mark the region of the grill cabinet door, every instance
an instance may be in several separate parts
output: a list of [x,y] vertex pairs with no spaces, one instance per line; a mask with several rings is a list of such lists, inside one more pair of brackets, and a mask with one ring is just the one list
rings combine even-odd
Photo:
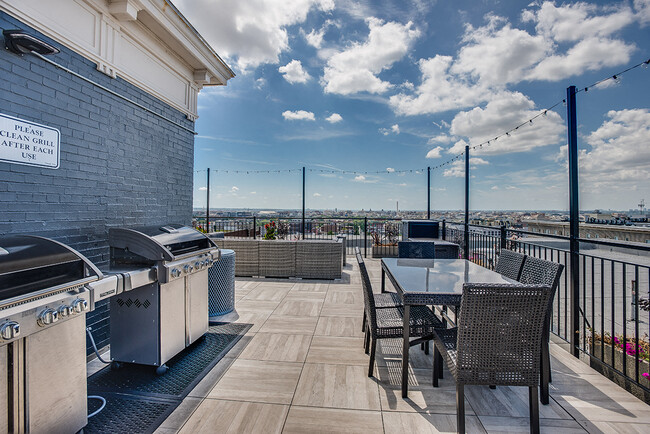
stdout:
[[186,324],[187,330],[186,345],[189,345],[205,334],[208,329],[208,321],[209,317],[208,308],[208,268],[203,271],[198,272],[186,277],[187,281],[187,293],[186,297],[187,305],[187,315]]

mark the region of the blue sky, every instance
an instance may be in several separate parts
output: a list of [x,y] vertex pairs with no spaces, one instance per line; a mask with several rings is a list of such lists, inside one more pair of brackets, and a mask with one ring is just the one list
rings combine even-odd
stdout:
[[[560,101],[555,109],[495,142],[471,151],[471,209],[568,209],[568,185],[566,167],[566,107],[561,104],[569,84],[582,88],[650,58],[650,0],[591,2],[447,1],[401,0],[366,1],[338,0],[178,0],[174,3],[237,74],[225,87],[205,87],[200,93],[195,152],[195,207],[205,206],[206,168],[211,167],[211,207],[300,208],[302,174],[294,169],[307,167],[307,208],[369,209],[409,209],[426,209],[426,166],[436,167],[463,152],[465,144],[476,145],[502,134]],[[650,148],[649,69],[640,67],[577,95],[580,157],[581,209],[634,209],[642,197],[650,202]],[[461,159],[432,171],[432,209],[461,209],[463,205],[464,170]],[[293,169],[290,173],[252,173]]]

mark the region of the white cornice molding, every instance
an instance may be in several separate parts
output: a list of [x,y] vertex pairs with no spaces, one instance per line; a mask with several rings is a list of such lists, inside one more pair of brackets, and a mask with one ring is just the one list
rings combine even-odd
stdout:
[[230,69],[172,5],[164,0],[58,0],[0,0],[0,8],[30,26],[96,63],[98,70],[112,77],[120,77],[185,113],[190,120],[197,119],[197,100],[199,90],[206,85],[223,85],[235,75]]

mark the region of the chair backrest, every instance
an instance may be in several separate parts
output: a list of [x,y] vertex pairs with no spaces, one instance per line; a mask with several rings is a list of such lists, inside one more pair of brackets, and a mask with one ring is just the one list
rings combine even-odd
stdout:
[[514,280],[519,280],[523,264],[525,259],[525,255],[508,249],[501,249],[495,271],[503,275],[504,276]]
[[475,284],[464,284],[458,323],[457,364],[452,373],[458,382],[465,384],[508,385],[537,386],[539,379],[542,330],[551,288],[547,285],[491,284]]
[[366,314],[369,322],[370,320],[371,329],[373,334],[377,327],[375,307],[375,302],[372,287],[365,263],[360,251],[359,247],[355,247],[355,254],[358,264],[361,276],[364,298],[364,302]]
[[525,284],[542,284],[551,286],[551,292],[547,309],[547,327],[550,327],[550,319],[552,308],[553,300],[559,284],[560,278],[564,268],[562,264],[529,256],[526,256],[522,269],[519,281]]
[[434,242],[416,241],[399,241],[398,244],[398,258],[412,258],[435,259],[435,247]]

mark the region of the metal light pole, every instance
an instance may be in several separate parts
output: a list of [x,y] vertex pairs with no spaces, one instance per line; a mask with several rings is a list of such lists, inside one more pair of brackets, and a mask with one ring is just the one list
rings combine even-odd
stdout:
[[210,168],[208,168],[207,171],[207,183],[206,210],[206,232],[209,232],[209,213],[210,205],[209,201],[210,195]]
[[469,194],[470,164],[469,145],[466,145],[465,148],[465,206],[464,231],[464,253],[465,259],[469,259]]
[[306,179],[305,172],[305,167],[303,167],[302,170],[302,226],[302,230],[301,228],[302,234],[302,238],[304,241],[305,237],[305,183]]
[[431,219],[431,168],[427,166],[427,219]]
[[575,357],[579,357],[579,353],[580,307],[579,303],[580,291],[579,224],[579,188],[578,165],[577,127],[576,104],[576,86],[569,86],[567,90],[567,113],[568,147],[569,185],[570,238],[570,337],[571,352]]

